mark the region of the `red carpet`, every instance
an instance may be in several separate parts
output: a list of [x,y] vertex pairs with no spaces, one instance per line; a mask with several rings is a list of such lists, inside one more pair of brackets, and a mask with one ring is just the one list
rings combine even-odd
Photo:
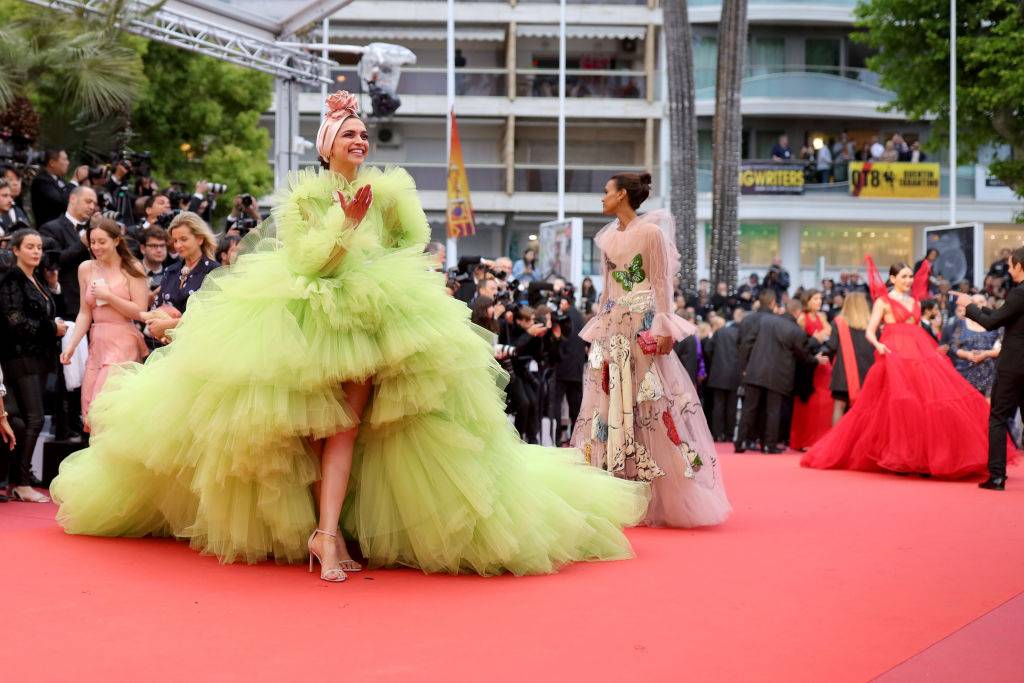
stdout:
[[[950,680],[948,662],[985,657],[984,674],[954,680],[1021,680],[1020,618],[993,610],[1024,592],[1024,478],[1016,470],[1005,493],[981,491],[974,485],[885,475],[800,469],[795,456],[721,455],[735,515],[721,528],[695,531],[640,529],[629,531],[638,557],[631,561],[571,566],[556,576],[526,577],[427,576],[407,569],[354,574],[346,584],[327,585],[298,567],[221,565],[172,540],[66,537],[52,520],[53,507],[11,503],[0,507],[1,582],[4,586],[5,680],[197,680],[610,681],[864,681],[914,664],[910,679]],[[990,612],[997,628],[965,628]]]

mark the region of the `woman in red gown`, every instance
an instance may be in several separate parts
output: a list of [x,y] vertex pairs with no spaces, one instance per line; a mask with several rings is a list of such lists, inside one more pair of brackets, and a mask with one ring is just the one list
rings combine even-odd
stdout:
[[[829,431],[832,425],[833,402],[830,390],[832,367],[825,356],[818,355],[813,373],[813,384],[812,393],[806,399],[800,398],[795,399],[790,438],[790,447],[796,450],[805,450],[811,447]],[[812,289],[805,292],[801,298],[803,313],[796,322],[811,337],[824,330],[826,335],[831,334],[831,327],[825,315],[821,311],[822,295],[818,290]]]
[[[936,343],[920,325],[920,299],[925,296],[929,271],[927,260],[915,276],[908,266],[900,262],[889,269],[892,292],[888,292],[869,257],[868,269],[874,305],[865,335],[875,348],[877,360],[866,378],[857,402],[841,421],[804,456],[800,462],[805,467],[917,473],[953,479],[987,472],[988,406],[983,396],[958,374],[945,354],[940,353]],[[881,322],[885,321],[880,341],[875,335]]]

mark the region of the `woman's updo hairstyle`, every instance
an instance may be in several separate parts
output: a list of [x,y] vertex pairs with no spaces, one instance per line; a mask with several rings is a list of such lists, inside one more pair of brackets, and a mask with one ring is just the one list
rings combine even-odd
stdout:
[[650,193],[652,178],[651,174],[647,172],[641,173],[621,173],[612,177],[616,184],[617,188],[626,192],[629,203],[632,209],[636,210],[649,197]]
[[891,265],[889,273],[890,277],[894,277],[900,273],[904,269],[910,269],[910,266],[903,262],[898,262]]

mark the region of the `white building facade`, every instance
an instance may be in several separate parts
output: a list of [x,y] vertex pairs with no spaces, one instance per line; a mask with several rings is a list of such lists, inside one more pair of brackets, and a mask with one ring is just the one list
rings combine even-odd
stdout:
[[[544,1],[455,2],[456,109],[479,234],[459,241],[459,254],[518,257],[541,222],[553,219],[557,208],[558,4]],[[584,274],[595,274],[601,265],[590,238],[608,220],[599,214],[604,182],[615,172],[649,170],[655,177],[655,194],[644,208],[662,207],[670,147],[663,95],[662,13],[656,0],[605,0],[601,2],[571,2],[567,8],[566,147],[566,215],[584,218]],[[876,135],[883,141],[899,131],[909,142],[928,139],[929,124],[906,122],[900,115],[879,110],[893,95],[878,86],[877,75],[864,68],[865,48],[852,41],[854,0],[750,2],[747,62],[743,87],[744,159],[767,159],[780,134],[787,134],[795,156],[805,141],[837,139],[844,132],[859,145]],[[944,159],[931,158],[943,163],[942,199],[870,199],[851,196],[841,171],[824,184],[810,184],[801,196],[743,196],[740,201],[742,274],[762,271],[779,256],[797,284],[814,285],[822,262],[829,275],[858,268],[868,252],[880,263],[918,260],[924,252],[924,226],[947,223],[949,180]],[[369,120],[373,163],[403,165],[415,176],[436,239],[444,239],[446,193],[446,3],[429,0],[356,0],[331,19],[331,43],[396,42],[417,54],[417,65],[404,68],[398,92],[403,104],[393,118]],[[717,24],[721,9],[717,0],[691,0],[700,149],[698,220],[711,221],[710,162]],[[985,223],[985,265],[1003,248],[1024,245],[1024,227],[1012,222],[1021,205],[1007,189],[986,186],[984,168],[970,164],[957,172],[958,220]],[[321,112],[320,94],[311,90],[300,95],[300,136],[313,141]],[[366,93],[351,64],[335,70],[336,87]],[[702,273],[706,275],[708,227],[699,237]],[[303,165],[316,163],[311,150],[301,159]]]

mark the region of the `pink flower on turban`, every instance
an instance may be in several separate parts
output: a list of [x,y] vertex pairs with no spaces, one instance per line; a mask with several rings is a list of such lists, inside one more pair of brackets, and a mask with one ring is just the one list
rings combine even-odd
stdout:
[[339,91],[329,95],[326,101],[328,110],[317,134],[316,145],[319,154],[322,159],[329,161],[334,141],[344,121],[351,117],[357,117],[360,109],[358,100],[356,96],[346,91]]

